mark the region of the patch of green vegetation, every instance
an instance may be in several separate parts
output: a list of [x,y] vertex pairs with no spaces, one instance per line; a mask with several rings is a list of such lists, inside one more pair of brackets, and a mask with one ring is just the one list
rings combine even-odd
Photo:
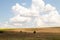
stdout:
[[18,28],[0,28],[0,30],[4,31],[5,30],[13,30]]

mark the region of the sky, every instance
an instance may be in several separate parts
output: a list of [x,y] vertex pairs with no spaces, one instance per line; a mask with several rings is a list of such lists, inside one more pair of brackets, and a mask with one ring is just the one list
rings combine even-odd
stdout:
[[42,28],[47,27],[51,27],[60,26],[60,20],[59,22],[60,18],[60,0],[0,0],[0,28],[40,28],[44,27]]

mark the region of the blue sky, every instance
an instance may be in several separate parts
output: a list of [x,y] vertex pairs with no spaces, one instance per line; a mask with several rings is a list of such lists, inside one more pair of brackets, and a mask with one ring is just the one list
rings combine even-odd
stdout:
[[[10,18],[14,17],[13,11],[12,10],[12,6],[14,6],[15,5],[16,7],[16,3],[21,4],[19,5],[27,8],[29,8],[31,6],[32,2],[32,0],[0,0],[0,23],[5,23],[5,22],[10,20]],[[57,9],[57,10],[60,14],[60,0],[44,0],[45,5],[46,4],[50,4]],[[25,1],[26,5],[22,5],[22,3],[24,3]],[[32,24],[33,24],[33,23],[32,22]]]
[[[13,5],[17,4],[15,3],[23,4],[21,3],[25,2],[21,0],[0,0],[0,22],[4,22],[9,20],[9,18],[13,16],[12,9],[11,9]],[[27,5],[24,7],[28,7],[30,5],[30,1],[32,0],[27,0],[25,1],[26,3]],[[22,5],[22,6],[23,6],[24,5]]]
[[56,7],[59,12],[60,10],[60,0],[44,0],[46,4],[47,3],[48,3]]

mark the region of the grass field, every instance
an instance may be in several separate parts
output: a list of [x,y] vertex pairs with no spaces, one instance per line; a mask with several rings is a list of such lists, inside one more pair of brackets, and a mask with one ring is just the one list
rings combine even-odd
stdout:
[[[32,28],[28,29],[30,28],[26,29],[15,29],[11,30],[11,29],[8,30],[0,30],[0,36],[0,40],[60,40],[60,28],[40,28],[32,29],[34,28],[30,29]],[[34,33],[34,29],[36,32],[36,33]],[[1,33],[1,31],[2,31],[4,32]],[[24,30],[25,30],[25,31],[24,32]],[[21,33],[21,31],[22,31],[22,32]],[[39,32],[37,32],[37,31],[38,31]]]

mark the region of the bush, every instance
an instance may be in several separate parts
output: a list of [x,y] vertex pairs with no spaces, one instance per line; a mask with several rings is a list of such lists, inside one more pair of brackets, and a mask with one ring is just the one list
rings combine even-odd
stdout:
[[0,33],[4,33],[4,31],[0,31]]
[[22,31],[19,32],[22,33]]
[[36,32],[37,31],[32,32],[35,34]]

